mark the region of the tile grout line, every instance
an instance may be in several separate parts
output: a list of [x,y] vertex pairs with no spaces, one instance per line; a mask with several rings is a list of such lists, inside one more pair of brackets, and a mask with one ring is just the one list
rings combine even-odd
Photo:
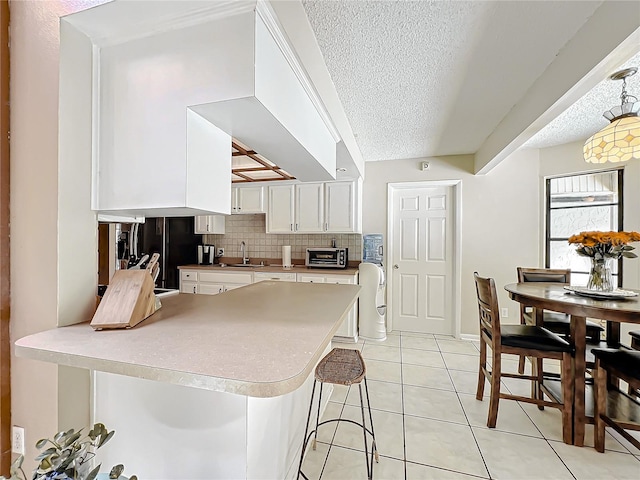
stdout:
[[[459,392],[455,389],[455,385],[451,376],[448,367],[447,370],[447,374],[451,382],[454,386],[454,390],[459,403],[460,407],[467,422],[467,426],[468,426],[470,430],[479,453],[482,459],[483,464],[488,475],[488,479],[493,479],[492,474],[487,464],[487,462],[480,446],[478,440],[474,431],[470,423],[467,413],[461,400]],[[443,360],[446,366],[446,363],[443,356]]]
[[400,349],[400,369],[401,391],[402,418],[402,427],[403,449],[403,464],[404,480],[408,480],[407,477],[407,460],[406,449],[407,445],[406,434],[406,426],[404,408],[404,367],[403,356],[402,335],[399,339]]

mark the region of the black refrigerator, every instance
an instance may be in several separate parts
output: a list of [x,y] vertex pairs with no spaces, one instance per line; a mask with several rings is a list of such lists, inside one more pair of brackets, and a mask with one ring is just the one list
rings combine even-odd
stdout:
[[138,251],[140,255],[147,254],[160,253],[160,271],[157,282],[157,287],[179,289],[179,275],[178,266],[197,263],[197,246],[202,244],[202,235],[194,234],[194,217],[161,217],[151,218],[147,217],[144,223],[139,225],[138,236]]

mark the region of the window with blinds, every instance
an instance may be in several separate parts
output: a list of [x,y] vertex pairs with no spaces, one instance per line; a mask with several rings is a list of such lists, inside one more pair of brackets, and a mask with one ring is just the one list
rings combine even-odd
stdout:
[[[579,286],[586,286],[590,264],[590,258],[579,256],[575,251],[575,245],[569,245],[567,241],[570,236],[583,231],[621,231],[623,227],[623,168],[611,171],[550,178],[546,179],[546,242],[545,263],[547,268],[572,268],[572,284]],[[613,263],[614,282],[622,287],[622,260]]]

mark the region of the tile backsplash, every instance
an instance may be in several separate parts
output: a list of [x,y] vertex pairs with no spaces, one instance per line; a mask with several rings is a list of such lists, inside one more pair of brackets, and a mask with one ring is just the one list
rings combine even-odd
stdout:
[[282,246],[290,244],[292,252],[292,259],[297,260],[305,259],[306,247],[319,247],[323,246],[330,247],[333,237],[336,241],[336,246],[349,248],[349,261],[360,261],[362,257],[362,234],[266,234],[265,214],[243,214],[227,216],[225,220],[225,234],[203,235],[203,241],[208,244],[213,244],[218,248],[222,247],[225,251],[224,257],[241,257],[240,242],[245,241],[249,257],[282,259]]

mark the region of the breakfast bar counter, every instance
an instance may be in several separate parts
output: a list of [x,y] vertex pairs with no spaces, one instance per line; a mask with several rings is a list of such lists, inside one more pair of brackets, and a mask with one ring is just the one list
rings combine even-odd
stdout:
[[16,341],[16,355],[43,361],[194,387],[257,397],[271,397],[291,392],[300,386],[309,375],[329,343],[340,322],[356,301],[360,287],[353,285],[313,284],[266,281],[229,291],[220,296],[181,294],[162,298],[162,308],[135,328],[129,329],[94,331],[87,323],[45,331]]
[[[293,479],[296,475],[313,381],[313,371],[319,360],[330,350],[332,337],[358,298],[360,287],[356,285],[317,284],[264,281],[216,295],[179,294],[162,298],[162,308],[132,329],[94,331],[88,323],[54,329],[25,337],[16,342],[16,355],[37,360],[92,370],[92,391],[91,420],[104,423],[118,432],[117,439],[98,452],[98,460],[105,465],[123,463],[142,478],[177,478],[172,474],[179,463],[179,478],[200,479]],[[328,390],[322,408],[330,396]]]

